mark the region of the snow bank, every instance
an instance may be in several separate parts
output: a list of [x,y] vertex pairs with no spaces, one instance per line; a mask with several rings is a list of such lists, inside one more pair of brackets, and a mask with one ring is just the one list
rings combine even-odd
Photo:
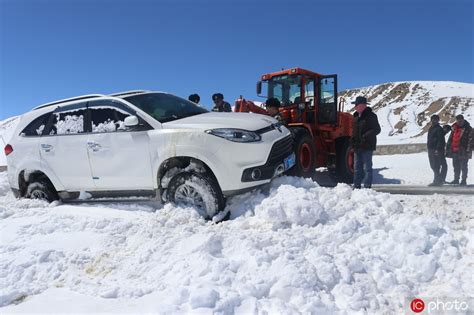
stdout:
[[[429,212],[423,213],[418,204],[402,203],[389,195],[367,190],[352,191],[346,184],[331,189],[318,187],[313,181],[289,177],[278,178],[266,191],[257,191],[230,199],[228,207],[232,220],[218,224],[204,221],[194,210],[165,205],[114,203],[92,203],[72,205],[56,204],[49,205],[38,201],[16,200],[8,193],[5,172],[0,174],[0,230],[2,234],[0,246],[0,300],[2,312],[28,311],[33,312],[69,311],[88,312],[130,312],[210,313],[249,313],[346,312],[365,311],[373,313],[398,312],[404,307],[405,298],[436,292],[454,293],[458,296],[472,295],[474,289],[471,279],[473,268],[472,250],[474,246],[472,216],[461,223],[452,223],[454,210],[442,207],[445,217]],[[472,198],[464,201],[467,205],[472,204]]]

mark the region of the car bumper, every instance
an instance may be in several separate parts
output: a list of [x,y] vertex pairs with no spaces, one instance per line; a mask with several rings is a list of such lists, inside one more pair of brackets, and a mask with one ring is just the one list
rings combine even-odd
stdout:
[[[246,143],[230,146],[223,147],[215,153],[215,158],[223,164],[215,173],[222,190],[225,195],[231,195],[247,191],[270,182],[272,178],[279,175],[281,172],[280,168],[286,158],[293,153],[293,140],[289,131],[285,128],[282,132],[276,131],[263,134],[261,142],[253,143]],[[249,178],[248,173],[257,168],[261,170],[261,176],[257,178]]]

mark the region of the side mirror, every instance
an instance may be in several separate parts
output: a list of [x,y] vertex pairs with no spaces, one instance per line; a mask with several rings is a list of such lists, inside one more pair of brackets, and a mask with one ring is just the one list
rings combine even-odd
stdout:
[[139,121],[137,116],[133,115],[132,115],[125,118],[124,123],[125,127],[129,128],[138,126],[139,125]]
[[256,88],[257,94],[258,95],[260,95],[262,91],[262,81],[258,81],[257,84]]

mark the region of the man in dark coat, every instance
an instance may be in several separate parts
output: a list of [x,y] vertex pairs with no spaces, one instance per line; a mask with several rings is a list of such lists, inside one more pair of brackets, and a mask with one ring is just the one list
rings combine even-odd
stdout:
[[368,105],[366,98],[360,96],[351,104],[355,104],[355,111],[353,119],[353,131],[351,140],[351,144],[354,151],[354,188],[361,188],[362,181],[365,188],[371,188],[372,182],[372,160],[373,152],[376,148],[376,137],[381,131],[377,116]]
[[212,111],[217,112],[232,112],[232,109],[229,103],[224,101],[224,97],[222,93],[216,93],[212,95],[212,100],[213,100],[215,105],[212,110]]
[[434,173],[434,179],[432,183],[427,186],[439,186],[444,184],[446,178],[447,170],[447,165],[445,155],[445,147],[446,143],[445,138],[446,131],[440,126],[439,121],[440,120],[438,115],[431,115],[431,126],[429,130],[428,129],[427,145],[429,161],[431,167]]
[[279,111],[280,105],[281,107],[281,102],[276,98],[269,98],[265,103],[266,111],[267,109],[268,114],[279,121],[280,123],[285,124],[285,123]]
[[[469,123],[464,119],[463,115],[456,115],[456,122],[453,124],[451,133],[446,146],[446,156],[453,159],[454,179],[450,184],[456,184],[467,185],[468,164],[468,160],[472,158],[472,152],[474,145],[474,137],[473,130]],[[461,183],[459,180],[462,172]]]

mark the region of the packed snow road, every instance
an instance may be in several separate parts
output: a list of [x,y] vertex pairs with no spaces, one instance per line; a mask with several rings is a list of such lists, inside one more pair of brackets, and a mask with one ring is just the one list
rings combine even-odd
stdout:
[[68,205],[29,200],[15,200],[9,190],[5,173],[0,173],[0,312],[162,312],[183,313],[261,314],[368,311],[372,313],[393,312],[405,309],[407,300],[416,296],[474,296],[474,231],[473,196],[396,196],[368,190],[352,190],[346,184],[332,188],[321,188],[311,181],[288,177],[279,178],[272,183],[268,192],[254,192],[229,199],[228,208],[231,212],[231,220],[218,224],[202,220],[193,209],[184,209],[170,205],[159,206],[148,203],[95,203]]

